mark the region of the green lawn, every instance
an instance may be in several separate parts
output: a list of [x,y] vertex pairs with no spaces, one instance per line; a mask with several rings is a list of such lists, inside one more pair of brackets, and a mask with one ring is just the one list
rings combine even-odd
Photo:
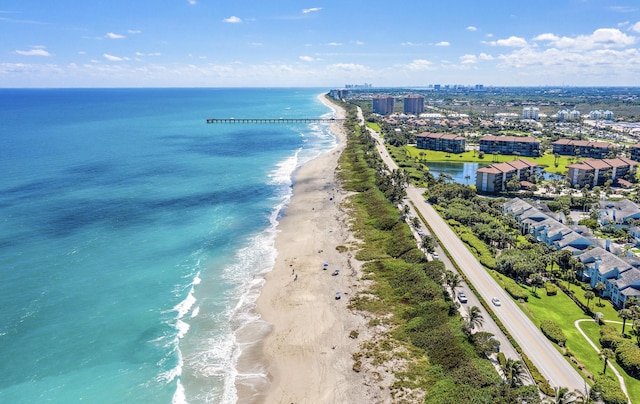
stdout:
[[[542,321],[547,319],[555,321],[562,329],[567,339],[566,345],[569,350],[588,372],[594,375],[600,374],[603,369],[603,363],[598,354],[577,329],[573,323],[578,319],[589,319],[575,303],[560,290],[556,296],[547,296],[544,288],[537,288],[537,297],[533,295],[530,288],[524,287],[530,291],[529,302],[521,304],[523,310],[538,327]],[[640,381],[629,376],[616,364],[617,369],[624,377],[632,402],[640,404]],[[599,332],[598,325],[593,321],[581,322],[581,327],[599,348]],[[597,310],[603,312],[604,318],[618,321],[617,312],[608,301],[605,306]],[[581,295],[582,289],[574,286],[577,295]],[[598,299],[591,300],[591,308],[596,304]]]
[[[484,154],[483,158],[480,158],[478,153],[474,151],[467,151],[463,153],[455,154],[451,153],[420,149],[414,146],[404,146],[408,156],[414,159],[419,159],[423,158],[428,162],[474,162],[488,164],[512,161],[521,157],[513,155],[489,154]],[[540,157],[522,157],[537,164],[544,167],[547,172],[562,174],[567,172],[566,166],[570,164],[569,156],[559,156],[557,168],[555,165],[555,156],[550,154],[546,154]],[[422,156],[420,153],[424,153]]]
[[379,133],[381,132],[381,128],[379,124],[372,122],[366,122],[366,126]]

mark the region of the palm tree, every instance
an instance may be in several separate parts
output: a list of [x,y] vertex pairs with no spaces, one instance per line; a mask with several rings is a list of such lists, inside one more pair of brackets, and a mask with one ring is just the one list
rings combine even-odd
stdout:
[[505,380],[506,384],[513,388],[519,387],[523,385],[525,381],[529,380],[528,372],[525,366],[522,361],[509,358],[501,367],[501,373]]
[[584,296],[587,300],[587,306],[589,309],[590,300],[594,298],[595,297],[595,293],[592,291],[586,291],[584,294]]
[[603,374],[607,374],[606,373],[608,362],[608,360],[614,357],[615,357],[615,355],[614,351],[608,348],[605,348],[600,351],[600,356],[603,360],[604,361],[604,365]]
[[601,306],[601,298],[603,293],[606,289],[606,285],[602,282],[597,282],[594,288],[598,291],[598,295],[599,299],[598,306]]
[[452,299],[455,298],[455,289],[461,285],[463,280],[462,279],[460,275],[449,270],[445,272],[445,282],[447,285],[451,290],[451,295]]
[[582,398],[581,394],[575,391],[573,392],[568,389],[569,388],[563,387],[555,387],[555,394],[552,399],[548,399],[543,402],[546,404],[570,404],[580,402],[579,400]]
[[623,336],[625,332],[626,321],[634,318],[633,311],[630,309],[625,308],[618,311],[618,317],[622,319],[623,321],[623,325],[622,332]]
[[472,330],[477,327],[481,327],[484,323],[484,319],[482,314],[480,310],[477,306],[472,306],[474,307],[467,308],[467,315],[464,321],[463,328],[463,332],[470,336]]

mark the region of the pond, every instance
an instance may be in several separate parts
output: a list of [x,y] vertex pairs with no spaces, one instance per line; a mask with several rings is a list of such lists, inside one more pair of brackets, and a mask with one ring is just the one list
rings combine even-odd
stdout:
[[491,164],[484,164],[468,162],[462,163],[434,162],[430,162],[426,164],[428,165],[430,172],[435,176],[433,177],[438,178],[440,174],[443,174],[451,176],[455,182],[466,185],[470,185],[475,184],[476,178],[476,169],[490,165]]

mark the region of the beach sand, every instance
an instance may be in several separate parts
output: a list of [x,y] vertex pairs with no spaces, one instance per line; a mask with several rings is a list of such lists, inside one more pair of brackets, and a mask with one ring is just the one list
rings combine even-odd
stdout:
[[[256,309],[263,321],[270,325],[270,331],[259,345],[254,346],[254,352],[242,355],[238,363],[238,369],[247,372],[260,363],[265,364],[269,377],[268,385],[252,386],[249,379],[236,381],[240,403],[344,403],[373,402],[369,390],[380,388],[365,385],[365,374],[354,372],[352,354],[357,351],[362,338],[350,338],[351,331],[366,332],[365,318],[347,308],[349,300],[360,287],[360,266],[349,251],[338,252],[336,246],[349,246],[353,240],[347,224],[348,218],[340,205],[346,196],[336,182],[335,173],[339,157],[345,146],[346,137],[341,123],[336,123],[330,128],[339,139],[339,144],[334,150],[307,163],[296,172],[292,199],[279,225],[275,245],[278,253],[274,268],[267,275]],[[336,118],[344,118],[344,111],[320,96],[322,101],[336,110]],[[336,292],[341,292],[341,300],[335,300]],[[339,275],[333,276],[334,270],[339,270]]]

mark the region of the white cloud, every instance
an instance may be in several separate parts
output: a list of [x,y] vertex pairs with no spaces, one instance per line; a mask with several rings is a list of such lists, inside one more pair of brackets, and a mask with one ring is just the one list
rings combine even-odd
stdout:
[[188,0],[188,3],[191,5],[196,5],[197,3],[197,1],[195,0]]
[[109,61],[122,61],[129,60],[129,58],[124,57],[120,57],[108,54],[104,53],[106,54],[103,54],[103,57]]
[[450,46],[450,43],[446,41],[442,41],[437,43],[436,42],[435,46],[444,47]]
[[492,60],[495,58],[489,54],[481,53],[480,52],[479,59],[484,60]]
[[414,60],[406,66],[409,70],[416,71],[428,70],[432,68],[433,64],[433,63],[427,60],[421,59],[417,59],[415,60]]
[[242,19],[236,16],[233,16],[223,19],[223,22],[230,23],[242,23]]
[[524,38],[513,36],[510,37],[506,39],[500,39],[496,41],[489,42],[487,43],[493,46],[516,47],[523,47],[527,46],[527,42]]
[[114,32],[110,32],[106,34],[105,37],[111,39],[121,39],[125,38],[125,36],[120,34],[112,33]]
[[309,62],[315,61],[314,60],[314,58],[309,56],[300,56],[299,58],[304,61]]
[[317,12],[321,10],[322,10],[322,8],[316,7],[312,8],[304,9],[301,11],[305,14],[311,13],[313,12]]
[[366,71],[368,69],[364,66],[359,64],[347,63],[339,63],[337,64],[333,64],[328,66],[330,69],[351,72],[358,71],[358,72],[362,71]]
[[354,41],[355,45],[361,46],[365,44],[365,42],[359,40],[355,40],[357,41]]
[[461,63],[464,64],[473,64],[477,63],[477,57],[474,55],[468,54],[460,57]]
[[627,46],[632,45],[636,42],[636,38],[625,34],[618,29],[610,28],[602,28],[595,30],[591,35],[581,35],[574,37],[559,37],[550,33],[541,34],[534,38],[534,41],[544,41],[548,43],[548,46],[557,48],[566,49],[585,50],[603,48],[623,48]]
[[468,26],[466,29],[466,30],[471,31],[477,31],[477,27],[473,26]]
[[45,56],[47,57],[52,56],[49,52],[44,49],[40,48],[36,49],[32,49],[27,51],[21,50],[15,50],[14,52],[17,54],[24,56]]
[[422,45],[418,43],[408,42],[405,42],[401,43],[401,46],[410,46],[408,47],[416,46],[420,46]]
[[142,32],[139,30],[131,30],[131,29],[127,31],[130,34],[139,34]]
[[326,45],[330,46],[342,46],[342,43],[335,42],[331,42]]
[[640,22],[638,22],[634,24],[630,29],[633,31],[640,33]]

